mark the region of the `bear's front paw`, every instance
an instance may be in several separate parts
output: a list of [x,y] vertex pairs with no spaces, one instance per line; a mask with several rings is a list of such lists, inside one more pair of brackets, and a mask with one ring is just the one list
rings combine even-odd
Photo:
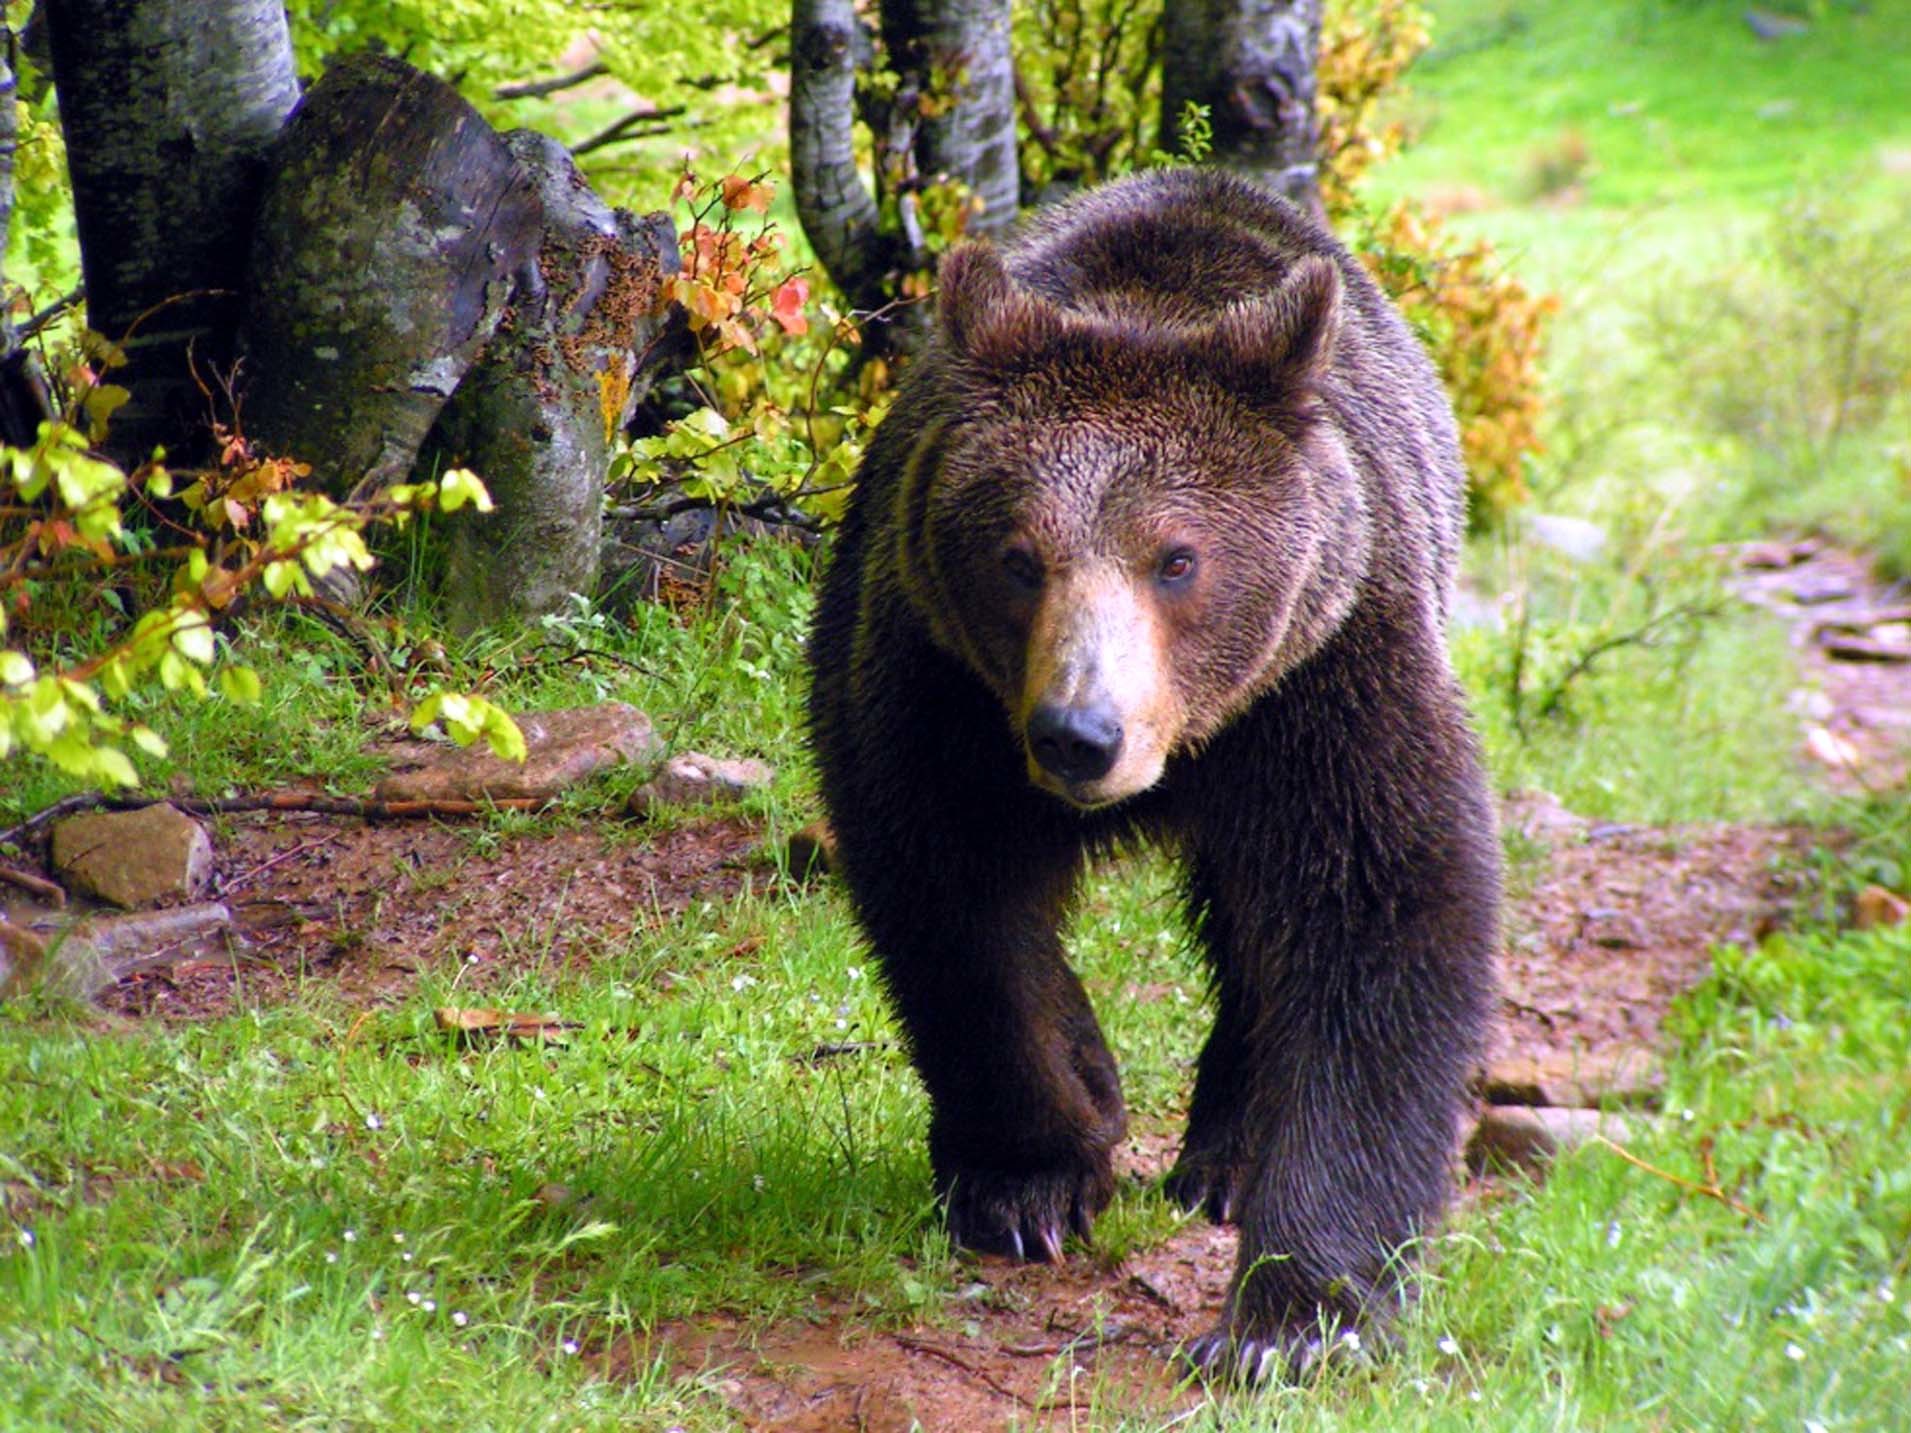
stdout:
[[1213,1222],[1223,1224],[1236,1222],[1242,1194],[1246,1186],[1248,1171],[1245,1161],[1233,1160],[1222,1154],[1201,1153],[1186,1149],[1164,1181],[1166,1195],[1187,1212],[1203,1212]]
[[1114,1188],[1112,1170],[1105,1155],[1083,1167],[1032,1172],[1016,1172],[971,1168],[955,1169],[940,1180],[951,1237],[959,1244],[975,1250],[1058,1263],[1062,1257],[1062,1241],[1070,1232],[1087,1242],[1095,1215],[1108,1204]]
[[1318,1320],[1304,1323],[1249,1324],[1244,1330],[1223,1324],[1195,1338],[1180,1350],[1181,1359],[1199,1375],[1209,1381],[1253,1386],[1300,1379],[1324,1357],[1364,1358],[1360,1335],[1350,1328],[1329,1333]]

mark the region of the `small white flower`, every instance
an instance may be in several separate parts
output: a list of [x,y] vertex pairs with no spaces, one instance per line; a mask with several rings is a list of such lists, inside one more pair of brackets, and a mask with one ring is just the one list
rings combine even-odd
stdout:
[[473,952],[467,955],[466,960],[467,965],[476,966],[479,962],[480,958],[477,953]]
[[1460,1347],[1456,1339],[1449,1335],[1441,1338],[1438,1343],[1439,1351],[1450,1357],[1459,1355]]
[[402,1261],[408,1263],[413,1261],[414,1257],[413,1251],[407,1250],[402,1252]]
[[739,974],[730,981],[733,992],[740,992],[757,984],[756,978],[746,974]]
[[1619,1222],[1614,1221],[1609,1224],[1606,1236],[1606,1243],[1609,1248],[1618,1248],[1622,1238],[1622,1230]]
[[1889,1282],[1882,1282],[1876,1287],[1876,1296],[1879,1301],[1886,1304],[1894,1303],[1895,1297],[1895,1290]]
[[752,1176],[752,1187],[755,1192],[762,1192],[766,1187],[766,1180],[760,1173]]
[[383,1128],[382,1118],[375,1112],[366,1114],[364,1122],[367,1129],[371,1131],[377,1131]]
[[356,1230],[348,1229],[342,1232],[342,1238],[343,1242],[350,1243],[355,1242],[357,1238]]
[[1804,1433],[1828,1433],[1827,1425],[1817,1420],[1807,1419],[1804,1423]]
[[1682,1109],[1681,1114],[1682,1121],[1688,1123],[1693,1122],[1696,1118],[1695,1113],[1691,1108],[1687,1107]]
[[339,1258],[338,1253],[334,1250],[326,1250],[324,1257],[326,1264],[336,1264]]
[[1351,1351],[1358,1351],[1361,1347],[1360,1336],[1356,1330],[1348,1329],[1342,1333],[1340,1341],[1342,1345]]
[[435,1300],[428,1298],[424,1298],[420,1306],[422,1311],[428,1314],[436,1312],[438,1306]]
[[405,1296],[408,1303],[417,1306],[421,1303],[422,1296],[416,1291],[408,1291]]
[[578,1354],[580,1350],[580,1345],[575,1339],[565,1339],[561,1346],[563,1352],[567,1355],[574,1356]]
[[1787,1342],[1784,1351],[1786,1358],[1794,1362],[1801,1362],[1806,1358],[1805,1350],[1795,1342]]
[[392,1242],[402,1245],[405,1241],[405,1235],[401,1232],[394,1232],[392,1236]]
[[385,1337],[382,1328],[375,1327],[371,1332],[371,1337],[373,1341],[380,1341]]
[[23,1248],[32,1248],[35,1243],[35,1235],[31,1229],[23,1227],[16,1230],[16,1238],[19,1245]]
[[847,978],[852,982],[860,981],[863,977],[864,973],[863,969],[859,966],[849,966],[846,971]]
[[837,1018],[834,1022],[834,1028],[839,1031],[846,1031],[848,1027],[848,1021],[843,1018]]
[[452,1321],[455,1326],[461,1328],[466,1327],[469,1321],[467,1315],[462,1311],[454,1311],[451,1316]]

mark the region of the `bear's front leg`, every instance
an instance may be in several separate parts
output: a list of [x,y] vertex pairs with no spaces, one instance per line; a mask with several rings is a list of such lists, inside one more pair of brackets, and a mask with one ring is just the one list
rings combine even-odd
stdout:
[[[1336,669],[1333,652],[1204,753],[1203,792],[1193,833],[1191,885],[1222,1008],[1201,1063],[1188,1139],[1172,1188],[1209,1206],[1232,1202],[1242,1239],[1224,1321],[1185,1351],[1200,1369],[1247,1380],[1300,1371],[1318,1355],[1328,1338],[1386,1318],[1399,1307],[1417,1239],[1431,1231],[1449,1195],[1457,1129],[1491,1005],[1499,905],[1498,843],[1476,750],[1443,670],[1401,671],[1393,691]],[[1239,797],[1244,772],[1260,785],[1254,802]]]
[[915,681],[824,725],[820,749],[825,792],[851,894],[932,1104],[929,1144],[935,1182],[955,1241],[970,1248],[1057,1260],[1067,1233],[1085,1236],[1114,1189],[1110,1152],[1125,1134],[1126,1118],[1116,1069],[1082,985],[1065,962],[1059,933],[1082,860],[1083,828],[1078,817],[1029,785],[1001,712],[938,658],[924,656]]

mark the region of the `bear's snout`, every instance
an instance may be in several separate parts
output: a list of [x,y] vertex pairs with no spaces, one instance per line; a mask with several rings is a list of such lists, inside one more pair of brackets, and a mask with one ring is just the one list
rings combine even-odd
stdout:
[[1107,703],[1095,702],[1083,705],[1046,704],[1036,707],[1027,724],[1027,741],[1030,754],[1043,769],[1070,785],[1096,781],[1107,775],[1114,766],[1122,744],[1123,728],[1117,713]]

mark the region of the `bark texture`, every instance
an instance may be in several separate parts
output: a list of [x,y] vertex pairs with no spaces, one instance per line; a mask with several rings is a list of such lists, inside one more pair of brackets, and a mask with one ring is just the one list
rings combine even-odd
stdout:
[[534,182],[542,216],[541,242],[503,316],[499,331],[445,409],[432,442],[445,461],[471,467],[485,480],[497,507],[491,515],[461,514],[452,524],[446,593],[451,621],[462,628],[559,610],[570,593],[593,593],[598,583],[604,484],[611,438],[645,388],[666,345],[665,282],[679,268],[675,233],[667,214],[636,215],[610,209],[591,191],[562,144],[529,130],[506,135],[505,145]]
[[128,366],[115,376],[133,395],[114,420],[108,446],[123,461],[143,460],[155,443],[176,443],[199,426],[205,408],[193,376],[194,364],[207,379],[229,361],[246,242],[256,212],[264,155],[299,96],[284,11],[278,0],[47,0],[45,15],[71,175],[90,326],[126,346]]
[[1213,129],[1213,161],[1262,180],[1300,206],[1318,214],[1318,133],[1315,113],[1316,73],[1321,27],[1321,0],[1189,0],[1164,7],[1162,148],[1172,153],[1180,147],[1178,124],[1189,101],[1208,107]]
[[1011,7],[1007,0],[885,0],[882,9],[883,32],[893,63],[931,101],[920,118],[916,148],[917,166],[928,181],[946,178],[962,182],[983,206],[969,218],[967,233],[986,234],[1002,230],[1016,218],[1020,184],[1016,134],[1014,76],[1010,42]]
[[360,53],[339,62],[316,84],[285,130],[252,243],[243,346],[252,380],[244,395],[244,429],[269,450],[308,462],[335,495],[404,480],[428,431],[496,329],[517,275],[534,260],[540,218],[535,186],[502,140],[451,87],[395,60]]
[[796,0],[792,8],[790,126],[793,195],[801,225],[825,270],[856,309],[876,309],[887,299],[892,278],[909,257],[897,234],[882,231],[877,202],[858,171],[853,140],[856,74],[870,47],[861,30],[852,0]]
[[[984,234],[1005,228],[1016,216],[1020,185],[1008,0],[887,0],[880,8],[883,41],[898,78],[894,94],[862,114],[875,136],[874,194],[864,182],[854,156],[853,125],[859,111],[855,74],[873,58],[873,46],[849,0],[793,0],[791,33],[792,79],[790,118],[793,188],[799,219],[824,268],[857,310],[874,311],[898,296],[904,276],[928,269],[933,262],[917,203],[925,186],[954,180],[981,202],[968,218],[967,233]],[[923,330],[919,315],[907,310],[898,321],[865,336],[873,351],[912,346]]]

